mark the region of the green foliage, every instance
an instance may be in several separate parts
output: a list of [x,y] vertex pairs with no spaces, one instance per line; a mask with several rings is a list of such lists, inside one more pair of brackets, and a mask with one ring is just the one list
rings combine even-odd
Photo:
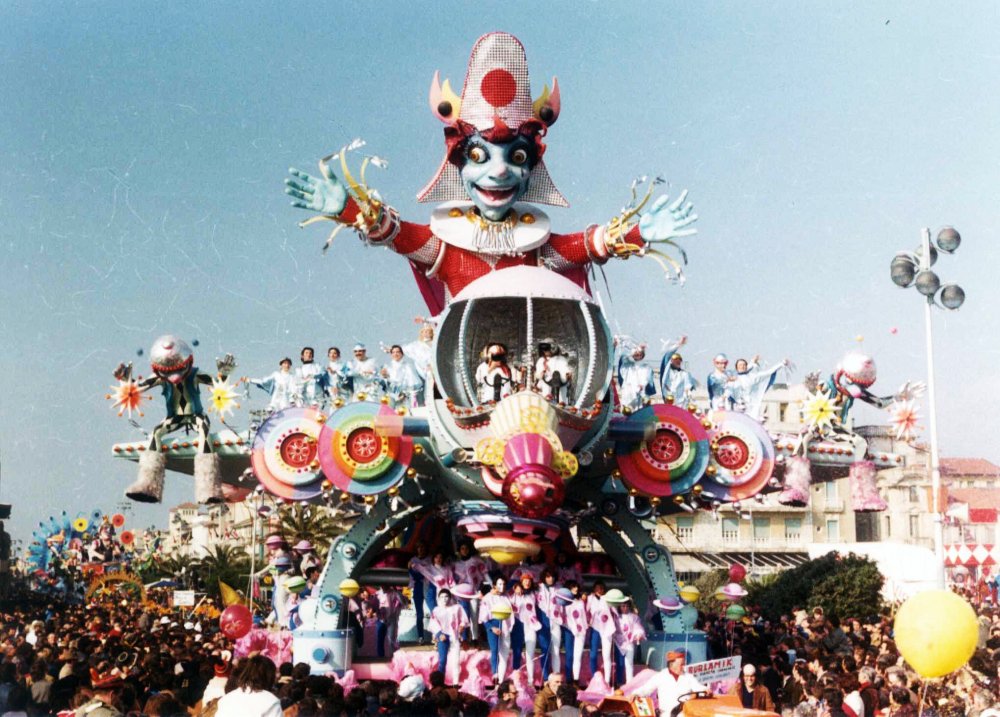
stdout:
[[215,545],[208,553],[193,562],[192,569],[197,579],[199,589],[203,590],[211,596],[219,596],[219,581],[223,582],[236,589],[244,588],[248,580],[250,567],[249,557],[243,549],[226,545]]
[[694,584],[700,591],[700,598],[694,605],[699,611],[706,612],[716,612],[719,608],[719,601],[715,599],[714,595],[718,589],[729,582],[728,570],[724,569],[717,569],[703,574],[696,580]]
[[758,605],[765,617],[774,620],[783,615],[790,615],[795,608],[810,610],[816,606],[822,606],[826,614],[841,617],[862,617],[878,613],[883,605],[880,593],[884,580],[875,562],[867,558],[853,554],[842,556],[832,552],[779,574],[768,584],[754,585],[747,603]]

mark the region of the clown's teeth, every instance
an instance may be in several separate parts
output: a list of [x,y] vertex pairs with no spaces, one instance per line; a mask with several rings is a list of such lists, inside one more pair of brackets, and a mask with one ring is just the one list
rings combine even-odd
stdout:
[[477,186],[476,189],[486,200],[494,202],[504,202],[510,199],[515,193],[515,188],[497,189],[489,189]]

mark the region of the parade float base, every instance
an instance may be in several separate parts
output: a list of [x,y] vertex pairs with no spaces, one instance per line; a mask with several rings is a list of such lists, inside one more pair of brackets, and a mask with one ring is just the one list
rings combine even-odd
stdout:
[[[438,659],[436,646],[429,645],[408,645],[402,646],[385,657],[372,657],[355,654],[351,666],[357,680],[389,680],[398,681],[407,675],[419,674],[427,681],[431,672],[437,669]],[[489,649],[462,649],[461,656],[462,667],[460,680],[464,683],[471,673],[485,675],[488,679],[491,674]],[[589,682],[591,675],[589,668],[589,653],[585,649],[582,662],[580,681],[585,684]],[[535,656],[535,679],[540,685],[542,677],[541,657]],[[519,672],[527,674],[523,662]],[[637,664],[637,672],[643,668]],[[508,662],[508,672],[512,671]]]
[[684,704],[682,714],[686,717],[779,717],[778,713],[750,709],[742,707],[738,695],[722,695],[709,698],[698,698],[689,700]]

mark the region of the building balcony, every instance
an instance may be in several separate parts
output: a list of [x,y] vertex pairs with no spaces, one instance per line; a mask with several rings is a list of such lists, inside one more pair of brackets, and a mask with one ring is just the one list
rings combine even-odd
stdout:
[[823,512],[828,513],[843,513],[845,509],[845,501],[841,499],[827,499],[823,507]]

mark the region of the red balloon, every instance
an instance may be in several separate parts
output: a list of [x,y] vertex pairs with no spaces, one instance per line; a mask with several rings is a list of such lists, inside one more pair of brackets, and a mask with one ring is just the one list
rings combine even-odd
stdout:
[[235,640],[243,637],[251,630],[253,623],[252,615],[250,611],[246,606],[240,605],[231,605],[222,612],[219,619],[219,624],[221,632],[231,639]]
[[735,563],[729,568],[729,575],[731,582],[740,583],[746,576],[746,570],[742,565]]

